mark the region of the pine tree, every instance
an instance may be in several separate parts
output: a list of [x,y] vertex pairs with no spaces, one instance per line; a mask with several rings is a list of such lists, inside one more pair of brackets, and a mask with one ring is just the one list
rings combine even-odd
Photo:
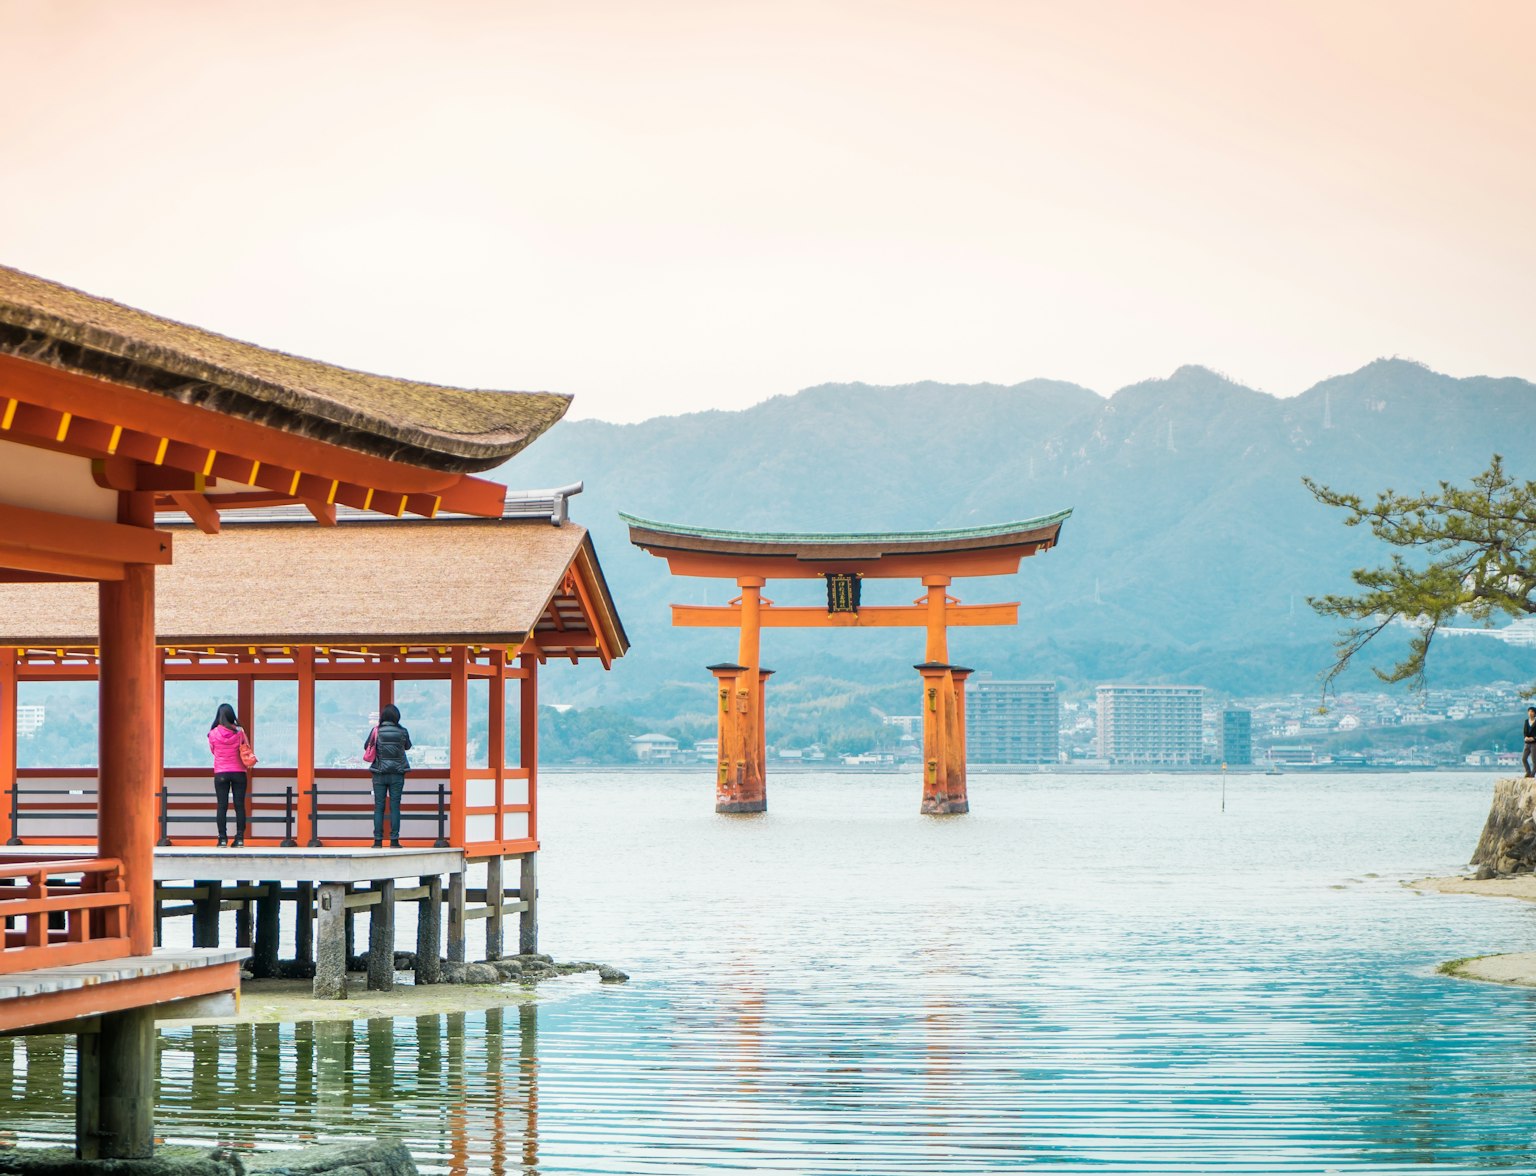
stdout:
[[1414,689],[1424,689],[1426,658],[1438,629],[1458,616],[1491,626],[1497,616],[1536,615],[1536,482],[1518,482],[1505,472],[1501,456],[1495,454],[1489,467],[1463,489],[1442,481],[1436,491],[1406,495],[1387,489],[1368,506],[1359,496],[1335,491],[1304,478],[1306,486],[1319,501],[1346,511],[1345,526],[1367,525],[1374,535],[1395,547],[1428,556],[1427,563],[1394,552],[1386,565],[1353,571],[1352,578],[1362,591],[1353,595],[1326,595],[1308,599],[1317,612],[1355,622],[1341,633],[1335,647],[1337,658],[1324,677],[1324,692],[1365,646],[1396,621],[1415,629],[1406,657],[1388,669],[1371,668],[1385,682],[1408,682]]

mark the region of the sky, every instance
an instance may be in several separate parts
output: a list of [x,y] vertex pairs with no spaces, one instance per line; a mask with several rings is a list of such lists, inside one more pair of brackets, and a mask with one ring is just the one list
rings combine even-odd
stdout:
[[1536,376],[1536,5],[1524,0],[1251,0],[884,0],[466,2],[0,0],[0,262],[202,327],[344,366],[455,385],[574,393],[572,416],[620,421],[753,403],[815,384],[1069,380],[1103,393],[1196,362],[1280,396],[1385,355],[1403,355],[1450,374]]

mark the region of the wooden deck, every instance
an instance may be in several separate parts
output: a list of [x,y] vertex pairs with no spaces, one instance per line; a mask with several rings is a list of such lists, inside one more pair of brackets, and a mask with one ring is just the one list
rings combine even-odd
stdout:
[[60,966],[0,976],[0,1032],[36,1031],[128,1009],[154,1005],[168,1016],[186,1016],[189,1001],[199,1001],[198,1011],[234,1011],[239,964],[251,954],[246,949],[157,949],[151,955],[124,957],[108,961]]

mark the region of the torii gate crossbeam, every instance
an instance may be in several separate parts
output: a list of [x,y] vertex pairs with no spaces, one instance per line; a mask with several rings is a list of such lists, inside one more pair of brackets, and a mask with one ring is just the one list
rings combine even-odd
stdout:
[[[727,606],[672,605],[675,627],[739,628],[738,662],[708,666],[717,679],[719,734],[716,811],[725,814],[766,810],[764,687],[771,672],[761,667],[760,646],[762,628],[918,627],[926,630],[924,661],[915,667],[923,678],[923,813],[943,814],[968,812],[965,743],[964,683],[972,670],[948,663],[947,633],[950,626],[1017,624],[1018,603],[963,605],[947,593],[955,577],[1016,573],[1022,558],[1053,548],[1070,510],[1036,519],[969,529],[877,534],[813,534],[732,532],[659,523],[624,514],[632,543],[666,560],[674,575],[734,579],[742,595]],[[762,595],[771,578],[824,578],[828,589],[828,607],[776,606]],[[864,578],[919,578],[925,593],[909,606],[860,606],[859,582]]]

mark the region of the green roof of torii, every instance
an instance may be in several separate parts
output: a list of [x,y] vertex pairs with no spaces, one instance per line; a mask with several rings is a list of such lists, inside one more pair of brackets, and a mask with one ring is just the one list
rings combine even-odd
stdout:
[[715,529],[654,521],[619,512],[619,516],[631,529],[655,534],[720,542],[782,547],[877,546],[919,544],[961,544],[969,540],[994,540],[1026,535],[1057,527],[1073,513],[1070,508],[1047,516],[977,527],[913,531],[820,533],[812,532],[755,532]]

